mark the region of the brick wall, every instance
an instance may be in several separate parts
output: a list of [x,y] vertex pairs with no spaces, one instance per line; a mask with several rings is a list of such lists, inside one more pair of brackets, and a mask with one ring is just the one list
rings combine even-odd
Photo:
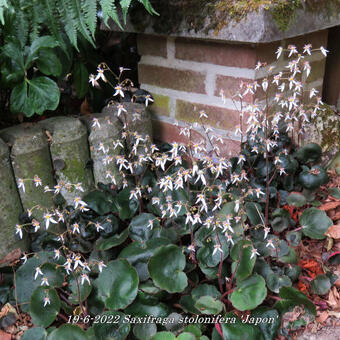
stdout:
[[[139,34],[138,39],[138,50],[142,57],[138,67],[139,79],[142,88],[151,92],[155,100],[154,104],[149,109],[153,116],[154,136],[160,140],[169,141],[185,141],[185,137],[179,134],[181,127],[198,120],[199,113],[202,109],[209,115],[209,119],[202,122],[214,128],[214,132],[223,137],[224,144],[219,144],[222,154],[227,155],[237,153],[239,148],[239,140],[234,133],[234,128],[239,122],[239,115],[236,109],[240,103],[232,101],[231,96],[238,87],[240,82],[250,82],[265,77],[268,67],[275,63],[277,72],[284,69],[287,61],[282,57],[277,61],[274,53],[278,46],[286,46],[290,44],[295,44],[302,49],[305,43],[312,43],[314,48],[327,47],[327,30],[314,33],[284,41],[265,44],[232,44],[192,39],[154,36]],[[312,63],[312,73],[308,80],[308,86],[318,89],[321,95],[324,72],[325,60],[319,52],[308,58]],[[208,146],[202,126],[198,125],[195,129],[194,139],[205,141]],[[258,61],[267,62],[268,66],[255,72],[255,66]],[[245,102],[252,102],[255,98],[250,95],[245,98]],[[226,97],[224,103],[219,95],[222,89]]]

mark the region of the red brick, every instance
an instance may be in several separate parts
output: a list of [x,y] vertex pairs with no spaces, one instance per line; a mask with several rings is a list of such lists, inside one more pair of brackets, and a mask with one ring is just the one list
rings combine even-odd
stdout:
[[[239,92],[241,82],[248,83],[253,83],[254,80],[242,78],[238,78],[227,76],[217,75],[216,78],[215,92],[215,96],[220,96],[220,91],[223,90],[226,98],[230,98]],[[253,99],[254,95],[248,94],[243,98],[246,102],[250,103],[253,102],[254,98]],[[236,98],[234,99],[237,101],[240,99]]]
[[173,89],[181,91],[193,92],[198,93],[205,94],[205,76],[204,74],[188,70],[180,70],[164,67],[141,64],[138,65],[139,75],[139,82],[145,84],[154,85],[165,88]]
[[176,113],[175,115],[176,119],[192,123],[196,122],[200,123],[199,113],[201,110],[205,111],[209,118],[202,118],[202,123],[208,126],[216,127],[216,128],[228,130],[234,130],[235,126],[239,124],[239,113],[234,110],[226,109],[214,106],[200,104],[177,100],[176,103]]
[[158,56],[166,58],[167,56],[167,41],[165,37],[156,36],[150,35],[139,34],[137,37],[137,43],[138,53],[141,55],[145,55]]
[[[189,138],[180,133],[181,127],[162,121],[156,120],[152,120],[153,132],[153,137],[157,140],[171,143],[174,142],[182,143],[187,145],[189,142]],[[192,141],[198,143],[202,142],[203,140],[205,144],[205,138],[201,134],[196,131],[192,130],[191,133]]]
[[225,157],[229,158],[231,156],[235,156],[239,155],[241,149],[240,146],[240,142],[238,141],[233,140],[229,139],[223,139],[224,144],[218,143],[217,147],[218,146],[220,150],[219,154],[221,157]]
[[149,105],[147,109],[153,115],[169,116],[170,114],[170,98],[167,96],[152,93],[152,95],[154,102],[150,105]]
[[179,59],[200,62],[205,62],[218,65],[247,68],[253,68],[255,65],[257,60],[256,51],[251,45],[227,44],[226,43],[210,42],[200,40],[179,38],[175,40],[175,57]]

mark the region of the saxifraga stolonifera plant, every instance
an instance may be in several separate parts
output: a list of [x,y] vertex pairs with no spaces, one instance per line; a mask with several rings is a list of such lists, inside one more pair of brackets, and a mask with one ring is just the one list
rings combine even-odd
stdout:
[[[117,339],[124,339],[130,333],[131,323],[122,323],[126,315],[134,317],[144,315],[165,317],[172,313],[184,315],[215,315],[220,313],[234,319],[233,324],[247,334],[274,339],[280,326],[282,314],[297,305],[302,305],[308,314],[315,315],[315,307],[304,294],[292,287],[302,270],[297,264],[296,248],[303,236],[315,239],[322,239],[331,222],[325,213],[312,207],[316,189],[327,182],[327,174],[322,167],[315,165],[321,155],[321,147],[312,143],[300,148],[302,134],[312,118],[324,107],[314,88],[308,89],[307,79],[311,71],[309,56],[313,53],[328,54],[324,48],[312,49],[311,45],[306,45],[300,54],[292,44],[287,49],[279,48],[276,55],[287,54],[289,62],[279,70],[260,62],[256,65],[256,70],[268,75],[260,81],[241,84],[239,91],[233,98],[240,115],[240,123],[234,134],[241,136],[241,150],[239,155],[228,159],[219,153],[224,137],[216,134],[208,125],[208,112],[199,112],[198,122],[193,125],[181,123],[180,133],[187,143],[154,144],[148,135],[129,129],[134,122],[142,118],[137,111],[129,117],[123,102],[124,90],[133,84],[128,80],[121,80],[125,68],[120,69],[113,95],[117,99],[109,104],[121,122],[121,137],[99,145],[97,150],[103,154],[103,167],[115,163],[119,171],[117,176],[107,170],[108,185],[98,184],[98,188],[82,197],[82,183],[59,183],[53,188],[45,187],[45,191],[51,191],[58,196],[62,187],[79,192],[72,205],[64,207],[60,204],[44,212],[42,222],[34,218],[36,207],[27,211],[30,222],[16,226],[16,234],[21,238],[25,232],[33,233],[45,228],[48,239],[36,252],[22,254],[22,264],[16,273],[16,291],[18,303],[25,311],[29,310],[35,326],[49,327],[56,319],[75,323],[80,322],[85,324],[86,333],[78,327],[65,325],[51,332],[57,337],[65,327],[70,333],[93,334],[99,338],[113,331]],[[141,339],[147,334],[148,338],[161,339],[163,328],[153,319],[153,326],[134,325],[133,330],[134,337]],[[276,320],[267,327],[239,322],[234,312],[251,311],[253,316],[271,317]],[[228,323],[214,322],[213,339],[233,334]],[[100,81],[108,82],[105,72],[112,72],[103,62],[89,81],[93,86]],[[119,322],[101,327],[94,314],[116,317]],[[329,270],[314,285],[316,292],[320,280],[329,288],[335,279]],[[301,216],[295,220],[286,209],[287,205],[306,208]],[[25,190],[25,181],[34,181],[35,186],[43,186],[38,174],[32,179],[18,179],[19,190]],[[204,340],[202,333],[211,334],[210,325],[194,325]],[[249,93],[260,98],[248,104],[243,100]],[[196,127],[205,132],[206,138],[197,138],[193,131]],[[91,128],[101,129],[101,123],[94,117]],[[146,106],[153,101],[152,96],[145,96]],[[183,326],[177,333],[191,331]]]

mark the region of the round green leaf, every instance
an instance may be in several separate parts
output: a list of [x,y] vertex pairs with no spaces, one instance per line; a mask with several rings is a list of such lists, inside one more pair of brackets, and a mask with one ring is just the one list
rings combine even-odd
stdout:
[[[81,279],[79,275],[78,274],[77,279],[72,275],[69,280],[69,287],[71,290],[71,294],[69,298],[69,299],[72,304],[79,304],[79,296],[81,301],[84,301],[90,294],[92,290],[92,285],[88,285],[90,284],[85,280],[82,285],[81,283]],[[78,290],[78,286],[79,288],[79,293]]]
[[267,295],[267,291],[265,285],[265,281],[263,277],[258,275],[259,274],[254,274],[254,275],[238,283],[236,289],[232,292],[230,296],[230,300],[233,306],[239,310],[242,311],[254,309],[262,303]]
[[119,192],[117,196],[116,203],[119,213],[119,217],[123,220],[133,217],[137,210],[139,206],[139,201],[135,199],[130,199],[130,188],[126,188]]
[[87,203],[87,208],[89,208],[96,212],[99,215],[104,215],[112,211],[113,209],[113,202],[111,201],[111,197],[106,193],[98,190],[94,190],[89,193],[83,197],[83,201]]
[[102,313],[99,320],[108,320],[105,322],[98,322],[93,325],[94,333],[96,337],[96,340],[124,340],[128,335],[130,331],[130,324],[124,321],[125,314],[115,311],[107,311]]
[[20,340],[30,340],[34,339],[35,340],[45,340],[47,336],[47,333],[45,329],[40,327],[29,328],[21,337]]
[[292,287],[283,287],[280,289],[279,296],[280,296],[282,300],[277,302],[274,306],[275,309],[279,310],[281,314],[283,314],[288,311],[299,305],[304,305],[304,306],[311,314],[315,316],[316,314],[316,308],[314,304],[307,298],[308,297],[296,289]]
[[234,261],[236,267],[238,262],[238,265],[236,275],[236,279],[241,281],[251,275],[256,261],[256,255],[251,258],[252,252],[253,247],[251,242],[247,240],[242,240],[235,244],[231,251],[231,256]]
[[262,209],[260,205],[256,203],[251,202],[247,202],[245,205],[246,212],[249,219],[252,225],[256,225],[263,224],[264,218],[263,214],[261,212]]
[[298,192],[291,192],[286,199],[287,203],[290,205],[297,207],[301,207],[307,204],[307,201],[305,196]]
[[313,292],[318,295],[324,295],[329,291],[331,287],[331,283],[329,278],[325,275],[317,275],[311,282],[311,287]]
[[[39,287],[35,289],[35,290],[31,298],[30,307],[30,313],[32,320],[34,324],[42,327],[46,327],[50,325],[54,321],[60,310],[60,305],[61,307],[59,296],[54,288],[44,287]],[[51,303],[47,303],[44,307],[44,300],[47,296]]]
[[210,296],[214,298],[215,299],[217,299],[221,297],[221,294],[214,285],[205,284],[201,284],[192,290],[191,295],[194,300],[198,300],[200,297],[205,296]]
[[107,264],[107,265],[99,275],[96,281],[99,293],[104,299],[106,307],[114,310],[126,308],[130,304],[131,304],[137,295],[138,285],[138,276],[136,270],[124,259],[118,259]]
[[279,293],[280,288],[284,286],[290,286],[293,284],[292,283],[289,277],[285,275],[277,275],[276,273],[272,273],[266,278],[266,282],[268,287],[272,292]]
[[[210,241],[212,242],[206,242],[197,252],[197,259],[199,263],[200,267],[211,267],[209,268],[215,267],[220,263],[221,259],[221,254],[218,250],[214,252],[215,241]],[[229,251],[229,247],[227,243],[228,242],[223,242],[222,245],[222,249],[223,253],[222,256],[222,260],[224,260],[228,255]]]
[[191,295],[183,295],[180,299],[179,303],[184,311],[188,313],[197,314],[201,313],[195,308],[195,302]]
[[61,287],[64,281],[64,271],[62,268],[58,267],[57,268],[55,264],[50,263],[46,263],[41,266],[41,271],[43,272],[43,276],[39,278],[46,277],[50,286],[55,287]]
[[156,286],[169,292],[170,293],[182,292],[188,284],[186,274],[182,271],[185,267],[186,263],[186,259],[180,248],[174,245],[170,245],[166,246],[163,246],[157,249],[154,254],[150,259],[148,267],[150,275],[154,282]]
[[[249,323],[244,323],[237,317],[232,313],[228,313],[223,317],[229,318],[230,322],[222,323],[220,324],[224,338],[229,340],[242,340],[264,340],[263,336],[259,328],[253,324]],[[221,337],[216,338],[221,340]],[[213,335],[213,339],[215,339],[214,337]]]
[[144,323],[146,324],[140,323],[142,324],[136,324],[133,328],[133,333],[136,337],[137,339],[142,340],[150,340],[157,332],[157,326],[153,323]]
[[113,236],[106,238],[99,238],[96,243],[96,249],[101,251],[110,249],[119,245],[123,243],[127,238],[129,234],[129,230],[127,227],[122,233],[113,235]]
[[[277,338],[277,334],[279,329],[281,325],[281,319],[277,310],[273,309],[270,309],[266,307],[258,307],[256,310],[252,311],[252,312],[251,316],[255,318],[261,318],[262,322],[259,322],[257,326],[260,328],[266,340],[274,340]],[[269,322],[264,322],[265,320],[266,318]]]
[[152,339],[153,340],[176,340],[175,334],[174,336],[171,332],[162,331],[164,332],[160,332],[155,335]]
[[320,146],[318,144],[314,143],[310,143],[300,148],[296,153],[296,158],[301,162],[305,164],[306,163],[317,161],[321,156],[322,154],[322,150]]
[[298,178],[301,185],[306,189],[312,190],[316,189],[321,185],[326,184],[328,181],[328,176],[326,172],[322,167],[318,166],[314,166],[309,170],[308,168],[300,173]]
[[67,324],[63,325],[57,329],[56,329],[48,336],[47,340],[90,340],[90,337],[88,337],[84,330],[83,330],[79,327],[75,325]]
[[[152,228],[156,228],[160,226],[158,219],[153,214],[147,213],[143,213],[139,215],[134,217],[131,221],[130,226],[129,224],[130,234],[131,238],[136,241],[146,241],[152,237],[154,233],[154,229]],[[151,229],[150,225],[150,220],[153,226]]]
[[52,75],[57,77],[60,76],[62,70],[62,66],[59,59],[53,50],[44,48],[39,51],[39,57],[37,61],[37,66],[40,71],[46,75]]
[[196,338],[194,334],[186,332],[184,332],[180,334],[177,338],[177,340],[196,340]]
[[332,223],[331,219],[327,216],[325,212],[320,210],[316,208],[308,208],[302,214],[299,221],[302,227],[302,230],[305,235],[313,239],[324,239],[325,235],[324,234],[333,223]]
[[209,296],[202,296],[196,301],[195,306],[202,314],[218,314],[222,311],[223,307],[223,305],[219,300],[215,300],[213,297]]
[[129,306],[126,308],[125,312],[134,316],[138,316],[142,317],[143,316],[148,315],[156,317],[163,317],[163,318],[169,315],[170,311],[169,307],[165,304],[161,302],[159,302],[156,298],[156,301],[147,301],[143,300],[139,295],[136,300]]
[[286,254],[282,256],[279,256],[279,261],[283,263],[296,264],[298,263],[297,255],[295,250],[293,248],[289,247],[289,252]]

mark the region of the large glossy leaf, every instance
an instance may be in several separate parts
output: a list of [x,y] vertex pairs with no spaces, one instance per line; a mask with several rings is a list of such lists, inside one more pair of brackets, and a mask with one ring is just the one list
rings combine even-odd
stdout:
[[144,317],[142,316],[148,315],[156,317],[160,317],[163,318],[169,315],[170,311],[170,308],[164,303],[157,301],[148,302],[144,300],[144,302],[140,297],[136,297],[138,298],[125,310],[127,314],[135,316]]
[[[54,288],[44,287],[43,286],[35,289],[31,298],[30,307],[30,315],[34,324],[42,327],[46,327],[50,325],[55,319],[59,312],[61,306],[59,296]],[[44,307],[44,300],[47,296],[51,303],[47,303]]]
[[318,144],[314,143],[310,143],[300,148],[296,153],[296,158],[302,163],[307,163],[316,161],[321,157],[322,151],[321,147]]
[[321,185],[326,184],[328,181],[328,176],[326,172],[322,167],[318,166],[314,166],[309,170],[308,168],[300,173],[298,178],[300,183],[305,189],[312,190],[316,189]]
[[90,294],[92,290],[92,285],[88,284],[89,283],[85,280],[81,285],[81,280],[80,275],[75,274],[76,278],[72,275],[71,277],[70,275],[69,285],[70,291],[71,289],[71,294],[69,298],[71,303],[74,304],[79,304],[79,299],[81,300],[80,301],[84,301]]
[[200,248],[197,252],[197,259],[199,262],[200,267],[216,267],[220,262],[222,257],[222,261],[228,256],[229,252],[229,246],[227,242],[225,237],[219,240],[223,240],[221,241],[223,254],[221,258],[221,252],[219,251],[215,251],[214,253],[215,247],[215,245],[218,244],[216,240],[204,243],[203,247]]
[[250,276],[253,270],[255,263],[256,259],[256,255],[251,258],[252,252],[253,247],[251,242],[247,240],[242,240],[235,244],[231,251],[231,256],[235,264],[235,269],[237,266],[236,276],[237,280],[241,281]]
[[224,338],[229,340],[265,340],[261,332],[260,328],[250,323],[243,323],[236,315],[232,313],[228,313],[223,317],[229,318],[229,322],[222,323],[220,324]]
[[72,340],[91,340],[91,339],[86,333],[86,332],[79,327],[75,325],[67,324],[63,325],[57,329],[56,329],[48,336],[47,340],[67,340],[65,339]]
[[148,323],[142,324],[144,323],[140,324],[136,324],[133,328],[133,333],[136,337],[139,340],[151,340],[151,339],[157,332],[157,326],[153,323]]
[[316,308],[314,304],[307,298],[308,297],[296,289],[292,287],[282,287],[280,290],[279,294],[282,300],[277,302],[274,307],[275,309],[279,310],[281,314],[283,314],[288,311],[292,309],[296,306],[303,305],[311,314],[315,316],[316,314]]
[[114,207],[112,200],[111,202],[111,197],[106,193],[98,190],[94,190],[89,193],[83,197],[83,201],[87,203],[88,207],[94,211],[99,215],[104,215],[112,211],[113,211]]
[[199,285],[191,291],[191,295],[194,300],[198,300],[200,297],[205,296],[210,296],[214,298],[215,299],[217,299],[221,297],[221,294],[214,285],[204,284],[200,284],[202,285]]
[[47,336],[47,333],[45,329],[41,327],[35,327],[29,329],[21,336],[20,340],[33,340],[31,339],[38,340],[45,340]]
[[169,292],[170,293],[182,292],[184,290],[188,283],[186,275],[183,271],[184,267],[185,269],[186,261],[185,256],[182,252],[180,248],[174,245],[170,245],[166,246],[163,246],[156,250],[154,254],[150,259],[148,267],[149,268],[149,272],[156,286]]
[[107,311],[102,313],[99,320],[103,320],[103,322],[98,322],[93,325],[94,333],[96,337],[96,340],[124,340],[128,335],[130,331],[130,324],[124,320],[125,315],[123,313],[115,311]]
[[260,205],[256,203],[251,202],[247,202],[245,205],[246,212],[249,219],[252,225],[256,225],[263,224],[264,218],[263,214],[261,212],[262,209]]
[[57,77],[61,75],[62,70],[62,66],[55,52],[51,49],[41,49],[39,53],[39,57],[37,61],[37,66],[40,71],[46,75],[52,75]]
[[[131,238],[136,241],[146,241],[152,237],[154,233],[154,228],[158,228],[160,226],[159,221],[153,214],[147,213],[143,213],[134,217],[131,221],[129,226]],[[152,227],[150,227],[150,222],[152,225]]]
[[307,201],[305,196],[298,192],[291,192],[286,199],[287,203],[290,205],[297,207],[301,207],[305,205],[306,205]]
[[198,310],[203,314],[218,314],[222,311],[223,307],[223,305],[220,301],[215,299],[211,296],[201,296],[195,303],[195,308]]
[[175,339],[180,340],[196,340],[196,339],[195,335],[188,332],[184,332],[182,333]]
[[107,264],[107,267],[103,269],[96,281],[98,289],[100,295],[102,295],[107,308],[115,310],[125,308],[133,302],[137,294],[138,286],[138,276],[136,270],[124,259],[118,259]]
[[127,238],[129,234],[129,230],[127,227],[124,231],[119,234],[116,234],[110,237],[106,238],[99,238],[96,243],[96,249],[101,251],[110,249],[119,245],[123,243]]
[[279,293],[280,288],[286,286],[290,286],[293,284],[292,283],[289,277],[285,275],[279,275],[275,273],[271,273],[266,279],[266,282],[268,287],[272,292]]
[[257,275],[259,274],[254,274],[254,275],[238,283],[236,289],[231,293],[230,298],[232,305],[236,308],[241,311],[250,310],[255,308],[261,304],[264,300],[267,294],[267,290],[265,285],[265,281],[262,276]]
[[137,210],[139,206],[139,201],[135,199],[134,198],[130,199],[130,188],[126,188],[119,192],[117,196],[116,203],[119,213],[119,217],[123,220],[133,217]]
[[325,235],[324,234],[333,223],[332,223],[331,219],[327,216],[325,212],[320,210],[316,208],[308,208],[302,214],[299,221],[302,227],[302,230],[305,235],[313,239],[324,239]]
[[[261,318],[259,319],[263,322],[259,322],[257,326],[261,329],[263,335],[265,340],[275,340],[277,336],[277,334],[281,324],[281,320],[278,311],[274,309],[270,309],[266,307],[259,307],[253,311],[252,312],[251,316],[255,318]],[[264,321],[267,320],[267,322]]]
[[152,339],[153,340],[176,340],[175,334],[174,336],[173,333],[164,331],[162,332],[160,332],[155,335]]

